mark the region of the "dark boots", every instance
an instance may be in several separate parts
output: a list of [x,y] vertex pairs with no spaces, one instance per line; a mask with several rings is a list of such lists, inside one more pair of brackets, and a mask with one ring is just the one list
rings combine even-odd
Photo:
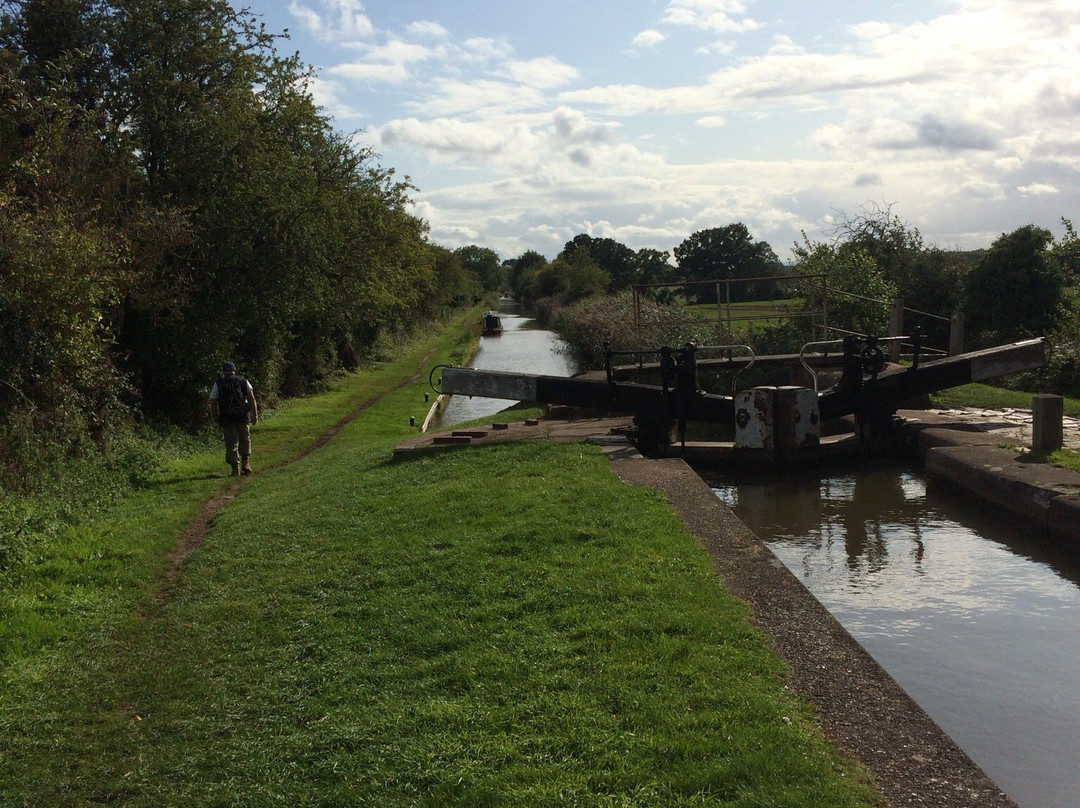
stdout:
[[231,470],[230,476],[236,477],[240,475],[240,469],[238,463],[234,462],[230,464]]

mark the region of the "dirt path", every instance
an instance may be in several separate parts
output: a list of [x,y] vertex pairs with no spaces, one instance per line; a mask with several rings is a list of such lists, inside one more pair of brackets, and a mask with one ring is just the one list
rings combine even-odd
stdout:
[[[204,502],[195,518],[188,526],[180,543],[169,555],[163,583],[155,600],[157,606],[168,601],[174,580],[189,556],[202,544],[209,532],[218,513],[236,497],[249,478],[236,479],[224,490]],[[411,376],[390,388],[361,402],[350,412],[324,431],[311,443],[294,456],[271,466],[267,470],[283,468],[306,457],[329,442],[346,426],[366,410],[383,400],[387,396],[421,379],[424,365],[429,361],[433,351],[429,351],[421,360],[415,373]]]

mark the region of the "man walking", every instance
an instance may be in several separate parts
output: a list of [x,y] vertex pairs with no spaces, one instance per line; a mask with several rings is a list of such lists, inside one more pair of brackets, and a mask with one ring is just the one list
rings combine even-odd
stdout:
[[248,380],[237,373],[235,364],[229,360],[222,364],[222,374],[212,386],[209,396],[209,406],[216,415],[222,428],[226,453],[226,462],[231,466],[231,476],[248,475],[253,473],[249,462],[250,450],[250,425],[258,422],[258,407],[252,386]]

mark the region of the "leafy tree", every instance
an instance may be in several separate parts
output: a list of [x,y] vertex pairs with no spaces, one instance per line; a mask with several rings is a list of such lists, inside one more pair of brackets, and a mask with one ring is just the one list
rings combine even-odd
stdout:
[[[872,258],[883,275],[895,285],[897,296],[903,299],[907,308],[947,317],[962,308],[964,295],[964,277],[969,268],[960,255],[925,245],[919,229],[906,223],[888,207],[869,203],[852,216],[841,212],[835,222],[833,233],[840,248],[865,254]],[[943,343],[947,339],[948,323],[923,318],[919,324],[931,338]]]
[[0,61],[0,96],[9,101],[0,108],[0,385],[0,478],[25,483],[54,452],[74,456],[90,436],[103,448],[107,447],[109,422],[124,418],[127,386],[115,371],[114,330],[124,296],[150,298],[160,292],[143,282],[144,271],[159,260],[161,252],[184,240],[184,222],[151,212],[125,195],[134,165],[110,149],[115,140],[99,120],[61,94],[52,96],[18,77],[14,61],[4,57]]
[[517,258],[507,260],[505,264],[507,281],[516,299],[525,304],[531,296],[531,289],[536,275],[547,263],[546,257],[530,249]]
[[967,323],[975,343],[981,346],[999,344],[1045,333],[1051,329],[1063,298],[1064,279],[1060,266],[1053,260],[1050,249],[1053,239],[1049,230],[1033,225],[1027,225],[996,239],[983,258],[967,277]]
[[636,266],[636,284],[657,284],[670,282],[675,268],[669,261],[670,255],[667,251],[645,248],[637,251],[634,258]]
[[1071,221],[1063,217],[1061,221],[1065,228],[1065,233],[1062,239],[1056,241],[1052,249],[1053,258],[1057,261],[1062,270],[1066,285],[1075,286],[1080,280],[1080,239]]
[[483,293],[478,277],[467,269],[459,256],[458,251],[451,251],[445,248],[434,246],[430,249],[434,256],[434,299],[438,300],[443,307],[451,309],[470,304],[480,299]]
[[810,310],[821,311],[824,297],[827,303],[828,324],[831,328],[862,334],[880,336],[887,333],[892,300],[896,294],[896,287],[885,275],[872,255],[862,250],[845,245],[809,242],[804,233],[803,244],[796,244],[793,251],[797,259],[795,269],[797,274],[826,276],[826,288],[815,282],[808,283],[803,290]]
[[474,276],[485,291],[493,292],[498,291],[505,281],[505,272],[497,253],[490,249],[474,245],[470,245],[453,250],[464,269]]
[[[747,227],[740,222],[722,227],[695,232],[674,249],[674,253],[678,266],[675,279],[682,281],[735,280],[764,277],[770,274],[770,269],[777,261],[777,257],[766,241],[754,241]],[[716,302],[718,294],[714,285],[689,288],[689,294],[701,302]],[[758,291],[743,284],[734,284],[731,288],[732,301],[754,300]]]
[[0,3],[5,15],[0,20],[0,47],[17,56],[22,68],[22,77],[36,85],[37,91],[55,95],[62,92],[72,104],[90,110],[100,105],[102,80],[105,72],[105,47],[100,26],[99,2],[95,0],[14,0]]
[[638,265],[634,251],[625,245],[611,238],[595,238],[585,234],[580,234],[565,244],[562,251],[557,258],[573,261],[577,255],[584,254],[610,277],[610,291],[614,292],[627,288],[638,282]]

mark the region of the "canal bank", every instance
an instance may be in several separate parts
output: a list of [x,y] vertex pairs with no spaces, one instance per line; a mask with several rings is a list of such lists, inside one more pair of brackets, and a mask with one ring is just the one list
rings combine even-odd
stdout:
[[[1039,530],[1051,542],[1068,551],[1072,557],[1080,559],[1080,473],[1033,461],[1029,451],[1031,444],[1031,413],[1011,411],[1007,413],[958,408],[945,410],[901,410],[897,414],[901,421],[901,433],[907,443],[918,455],[928,476],[945,483],[956,490],[990,504],[1010,516],[1024,521]],[[1080,428],[1070,419],[1064,430],[1066,448],[1080,448]]]
[[861,762],[873,775],[890,806],[1015,806],[1014,802],[957,745],[836,620],[812,594],[722,502],[690,466],[680,459],[650,460],[642,457],[621,433],[630,426],[630,418],[553,420],[492,424],[490,428],[471,428],[452,433],[419,436],[397,447],[402,454],[446,444],[479,444],[509,440],[544,440],[593,443],[601,446],[611,459],[613,472],[624,482],[660,491],[710,556],[726,589],[749,604],[758,628],[771,639],[775,650],[791,670],[791,687],[813,704],[824,732],[842,751]]

